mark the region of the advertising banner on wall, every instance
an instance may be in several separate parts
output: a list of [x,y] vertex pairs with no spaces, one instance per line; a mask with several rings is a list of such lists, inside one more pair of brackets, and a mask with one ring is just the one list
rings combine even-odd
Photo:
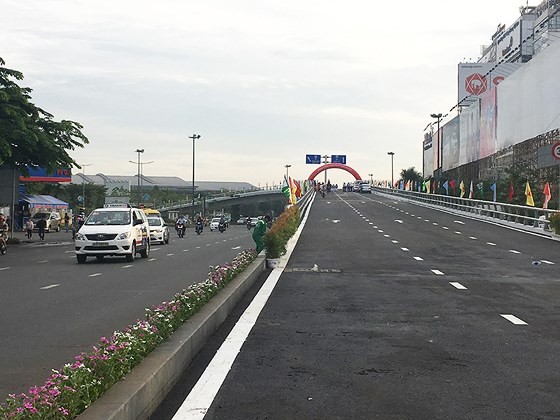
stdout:
[[519,68],[522,64],[518,63],[503,63],[498,65],[495,63],[488,62],[484,63],[459,63],[458,68],[458,101],[459,105],[467,106],[491,88],[495,87]]
[[459,165],[463,165],[478,160],[479,155],[480,117],[480,105],[478,100],[465,109],[464,109],[460,115],[460,133],[461,137],[460,144],[460,148]]
[[498,148],[502,149],[508,146],[513,145],[560,127],[560,118],[558,114],[560,107],[560,78],[555,75],[560,67],[560,42],[556,42],[540,52],[525,66],[501,84],[498,90],[497,97],[499,108],[497,131],[498,143]]
[[20,181],[25,182],[49,182],[53,183],[60,182],[71,182],[71,169],[67,168],[60,168],[52,172],[47,172],[46,169],[40,167],[36,169],[32,168],[28,168],[29,176],[20,175]]
[[423,147],[423,165],[422,172],[424,177],[430,176],[433,172],[433,157],[432,146],[433,148],[432,141],[432,131],[424,134]]
[[434,168],[433,150],[433,146],[432,146],[427,149],[423,150],[424,155],[423,164],[424,162],[423,172],[423,176],[426,178],[432,176],[435,169]]
[[442,129],[443,137],[443,170],[445,171],[459,166],[460,142],[459,117],[457,116],[445,124]]
[[497,62],[504,60],[506,60],[518,52],[521,45],[521,19],[518,19],[515,23],[505,30],[503,33],[498,36],[496,44],[497,44],[496,55]]
[[496,116],[497,112],[496,93],[496,89],[492,89],[481,96],[480,105],[480,147],[479,158],[481,159],[489,156],[496,152],[497,148],[496,127],[497,120]]

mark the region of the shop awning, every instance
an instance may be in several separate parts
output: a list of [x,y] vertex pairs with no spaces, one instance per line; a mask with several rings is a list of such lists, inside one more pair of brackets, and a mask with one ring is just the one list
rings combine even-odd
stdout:
[[21,204],[26,203],[28,204],[30,208],[37,208],[37,207],[53,209],[68,208],[69,204],[55,197],[48,195],[39,195],[23,194],[19,194],[19,201]]

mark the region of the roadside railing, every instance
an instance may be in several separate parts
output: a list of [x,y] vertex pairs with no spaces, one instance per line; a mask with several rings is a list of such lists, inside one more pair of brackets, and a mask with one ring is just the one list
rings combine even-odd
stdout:
[[448,208],[479,216],[480,217],[493,219],[510,222],[530,227],[541,228],[547,231],[551,231],[549,219],[551,215],[557,213],[557,211],[548,209],[497,202],[493,202],[481,200],[434,194],[430,194],[412,191],[374,187],[373,191],[387,194],[435,206]]

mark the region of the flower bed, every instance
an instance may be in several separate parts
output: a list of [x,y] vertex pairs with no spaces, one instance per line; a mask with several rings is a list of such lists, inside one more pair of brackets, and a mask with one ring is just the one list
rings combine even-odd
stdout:
[[52,374],[42,386],[31,387],[28,392],[17,395],[11,393],[4,404],[0,405],[0,417],[10,419],[45,419],[74,418],[82,412],[114,384],[120,380],[147,355],[203,306],[227,284],[248,266],[256,257],[255,250],[244,250],[231,263],[223,266],[210,267],[207,280],[190,286],[174,296],[172,300],[146,310],[146,320],[140,320],[121,331],[115,331],[111,337],[102,337],[90,353],[83,352],[74,358],[74,362],[66,364],[61,370],[53,370]]
[[293,206],[283,212],[275,222],[267,233],[263,237],[265,248],[266,257],[274,259],[278,258],[286,253],[286,248],[288,240],[296,233],[300,220],[300,214],[299,207]]

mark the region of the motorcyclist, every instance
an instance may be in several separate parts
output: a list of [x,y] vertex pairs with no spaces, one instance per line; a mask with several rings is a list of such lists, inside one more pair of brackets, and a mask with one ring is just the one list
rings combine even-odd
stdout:
[[251,222],[251,218],[249,217],[246,218],[246,223],[247,229],[251,229],[252,225]]
[[199,215],[196,220],[195,228],[197,232],[202,232],[204,224],[201,216]]
[[178,219],[176,220],[175,227],[178,234],[179,234],[179,230],[183,231],[181,232],[183,235],[186,229],[186,218],[183,216],[185,215],[180,215]]
[[2,254],[6,253],[8,235],[9,227],[5,220],[5,217],[3,213],[0,213],[0,249]]

